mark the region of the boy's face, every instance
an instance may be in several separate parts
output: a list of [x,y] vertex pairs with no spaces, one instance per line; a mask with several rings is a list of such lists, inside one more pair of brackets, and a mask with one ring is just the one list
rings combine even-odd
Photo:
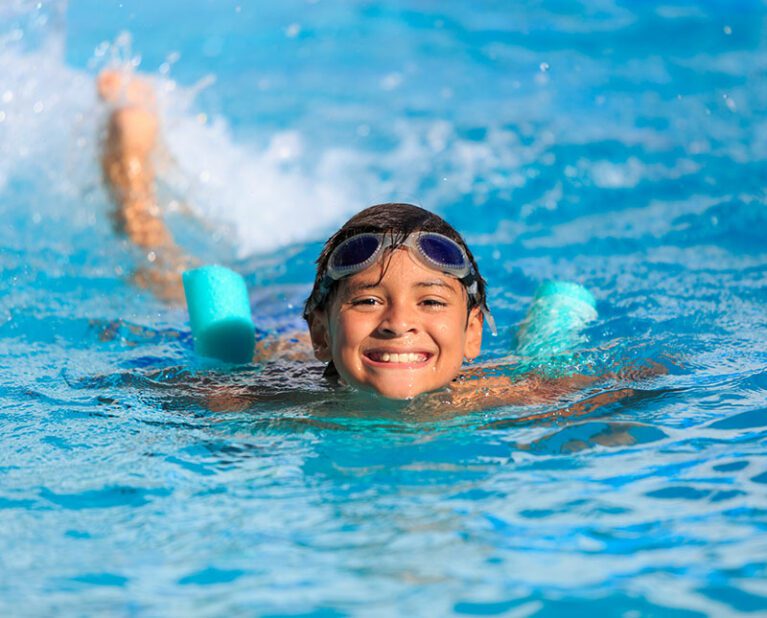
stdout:
[[348,384],[364,390],[372,390],[388,398],[405,399],[446,386],[458,375],[464,358],[472,359],[480,353],[482,330],[482,318],[478,308],[472,309],[467,319],[467,292],[457,279],[425,267],[412,258],[408,250],[401,248],[385,254],[382,260],[365,270],[339,282],[338,289],[324,311],[315,311],[310,318],[310,331],[317,358],[324,361],[332,360],[341,378]]

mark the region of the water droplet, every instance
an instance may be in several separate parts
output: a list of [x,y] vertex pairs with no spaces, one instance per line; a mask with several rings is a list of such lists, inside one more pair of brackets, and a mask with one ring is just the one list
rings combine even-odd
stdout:
[[3,93],[2,97],[2,101],[5,103],[9,103],[13,100],[14,96],[14,95],[13,91],[7,90]]
[[540,71],[544,73],[549,71],[550,70],[550,66],[548,63],[544,62],[542,62],[539,66]]
[[33,112],[37,114],[41,113],[44,109],[44,105],[42,101],[37,101],[33,106]]
[[296,23],[291,23],[285,30],[286,36],[290,38],[294,38],[298,36],[301,32],[301,28],[300,24]]
[[156,261],[157,257],[156,253],[154,251],[150,251],[147,255],[147,259],[150,263],[154,263]]
[[393,90],[401,85],[403,78],[400,73],[395,72],[387,75],[383,78],[380,83],[381,87],[385,90]]
[[729,36],[730,35],[732,34],[732,29],[729,25],[725,25],[723,29],[724,34]]

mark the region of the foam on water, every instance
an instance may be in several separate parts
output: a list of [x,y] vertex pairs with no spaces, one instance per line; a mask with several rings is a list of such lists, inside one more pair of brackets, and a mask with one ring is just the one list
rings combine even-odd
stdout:
[[[0,460],[0,612],[33,615],[63,614],[554,615],[722,615],[765,611],[765,403],[767,399],[767,265],[764,179],[767,127],[765,5],[754,1],[691,3],[545,2],[530,6],[447,0],[426,9],[422,3],[314,2],[117,3],[83,0],[66,5],[12,0],[0,6]],[[579,279],[597,296],[599,316],[571,363],[580,370],[603,374],[647,358],[667,365],[668,375],[605,380],[552,404],[502,407],[468,415],[387,404],[333,388],[318,379],[322,367],[289,364],[227,368],[194,357],[185,312],[137,290],[125,276],[142,258],[112,230],[97,158],[105,111],[95,99],[93,78],[113,57],[149,76],[158,94],[166,151],[158,159],[172,223],[203,254],[234,263],[251,285],[259,327],[294,325],[313,274],[319,240],[358,207],[387,199],[415,200],[444,214],[466,235],[488,280],[500,336],[488,340],[484,358],[509,358],[516,326],[541,278]]]
[[[274,135],[265,151],[256,151],[236,143],[222,118],[207,123],[193,107],[193,88],[183,89],[172,81],[154,75],[152,81],[159,95],[164,135],[171,160],[160,158],[159,171],[178,198],[188,203],[205,220],[233,229],[239,253],[261,252],[312,237],[353,206],[353,188],[345,181],[350,169],[354,170],[354,152],[332,151],[322,154],[309,174],[300,169],[302,137],[294,131]],[[98,173],[100,130],[106,118],[106,111],[96,99],[93,73],[67,67],[55,38],[30,52],[8,44],[0,47],[0,69],[4,76],[0,102],[0,191],[8,191],[10,179],[34,180],[51,199],[35,201],[34,219],[62,216],[62,196],[74,205],[75,220],[85,224],[94,223],[86,209],[94,208],[93,199],[83,203],[89,191],[98,192],[98,216],[103,220],[108,208]],[[294,226],[294,221],[306,221],[306,225]],[[362,183],[364,178],[359,172],[354,176]]]

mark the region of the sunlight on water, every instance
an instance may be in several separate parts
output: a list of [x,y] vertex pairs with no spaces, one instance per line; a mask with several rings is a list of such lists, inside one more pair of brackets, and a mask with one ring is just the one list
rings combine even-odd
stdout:
[[[0,422],[0,613],[11,615],[519,615],[754,615],[767,611],[765,513],[767,398],[767,266],[764,173],[767,156],[767,64],[764,3],[538,3],[533,6],[447,1],[434,6],[361,2],[210,3],[11,2],[0,7]],[[93,80],[100,69],[118,62],[148,77],[157,93],[164,142],[157,161],[166,216],[185,247],[205,260],[227,262],[245,275],[259,329],[286,332],[303,327],[299,309],[309,290],[320,242],[352,213],[386,199],[418,202],[442,214],[466,236],[487,279],[500,336],[486,339],[482,360],[508,358],[504,375],[517,375],[514,336],[540,280],[577,279],[595,293],[599,315],[577,353],[559,361],[572,371],[612,376],[552,403],[508,406],[467,414],[437,405],[383,402],[327,384],[319,364],[282,363],[229,367],[195,356],[184,307],[166,305],[131,284],[130,274],[148,259],[116,234],[98,160],[107,111],[97,99]],[[651,361],[663,364],[667,374],[650,376]]]

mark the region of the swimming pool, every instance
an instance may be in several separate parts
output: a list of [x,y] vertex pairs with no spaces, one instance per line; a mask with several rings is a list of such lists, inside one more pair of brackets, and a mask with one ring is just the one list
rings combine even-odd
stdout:
[[[767,612],[767,312],[767,167],[767,8],[762,2],[544,2],[528,8],[499,2],[125,2],[108,10],[93,0],[41,5],[15,0],[0,10],[0,535],[0,612],[4,615],[285,615],[291,616],[400,615],[752,615]],[[93,76],[112,54],[141,59],[139,69],[157,78],[168,151],[165,188],[175,232],[206,261],[225,261],[245,274],[260,327],[293,329],[313,274],[312,263],[327,233],[362,206],[391,199],[416,201],[440,213],[466,234],[487,280],[500,336],[486,340],[485,360],[505,356],[538,281],[551,277],[579,280],[595,292],[600,316],[577,360],[594,372],[653,358],[669,367],[668,375],[584,391],[555,406],[512,407],[437,418],[328,391],[312,373],[290,367],[229,369],[193,356],[185,313],[131,287],[125,277],[142,258],[114,234],[97,162],[97,130],[104,118],[93,93]],[[199,394],[212,384],[259,384],[271,395],[240,412],[214,413]],[[592,405],[598,393],[631,387],[636,393],[612,404]],[[524,417],[559,408],[585,412],[535,424]]]

